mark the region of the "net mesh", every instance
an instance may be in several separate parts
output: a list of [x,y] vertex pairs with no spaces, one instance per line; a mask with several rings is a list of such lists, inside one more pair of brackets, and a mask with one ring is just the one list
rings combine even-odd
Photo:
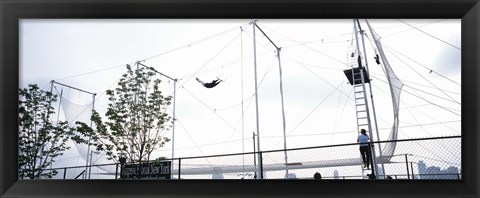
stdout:
[[[93,106],[93,100],[88,104],[78,104],[74,103],[66,98],[62,96],[61,100],[61,104],[64,114],[65,118],[68,123],[70,127],[74,127],[77,125],[75,123],[78,121],[86,123],[88,126],[90,123],[90,118],[92,114]],[[79,152],[80,156],[87,156],[87,146],[83,144],[75,144],[75,146]],[[77,135],[81,135],[79,134],[77,133]]]
[[[389,83],[389,86],[392,98],[394,118],[394,122],[388,140],[396,140],[398,135],[399,115],[400,96],[403,84],[400,80],[396,75],[390,65],[387,59],[383,50],[382,45],[380,41],[380,37],[373,29],[367,20],[365,20],[374,39],[375,44],[377,48],[382,64],[384,68],[384,71]],[[386,157],[391,158],[395,150],[396,142],[386,143],[382,150],[382,156]]]
[[[71,127],[76,127],[76,122],[79,121],[90,125],[90,119],[94,106],[94,102],[91,94],[84,93],[80,91],[71,89],[60,85],[55,85],[55,89],[57,90],[59,97],[59,106],[58,112],[62,117],[58,116],[59,120],[67,121],[70,128]],[[77,150],[80,157],[86,161],[88,146],[84,144],[77,144],[72,141],[68,143],[74,146]],[[81,135],[78,132],[77,135]]]

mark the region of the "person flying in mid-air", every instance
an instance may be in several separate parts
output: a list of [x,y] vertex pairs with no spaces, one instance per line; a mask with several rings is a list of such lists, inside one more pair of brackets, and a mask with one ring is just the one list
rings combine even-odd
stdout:
[[205,87],[208,88],[212,88],[219,84],[219,83],[223,81],[217,77],[218,78],[212,81],[213,82],[206,83],[201,80],[198,78],[195,79]]

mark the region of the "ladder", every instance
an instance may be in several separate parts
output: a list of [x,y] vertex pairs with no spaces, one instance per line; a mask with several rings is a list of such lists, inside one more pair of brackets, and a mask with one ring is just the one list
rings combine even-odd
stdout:
[[362,165],[361,164],[362,174],[362,179],[369,179],[368,173],[369,174],[371,174],[371,168],[368,169],[366,168]]
[[[356,111],[357,125],[357,129],[358,133],[362,128],[366,130],[368,135],[369,129],[369,122],[370,120],[368,110],[367,101],[366,99],[367,95],[365,87],[365,82],[363,74],[363,69],[356,70],[352,69],[352,73],[354,93],[355,105]],[[362,179],[369,179],[369,176],[366,174],[371,174],[372,172],[370,168],[365,168],[364,165],[360,165],[362,170]],[[373,164],[370,165],[373,166]]]
[[[368,110],[367,101],[366,99],[367,95],[363,78],[363,74],[359,71],[363,71],[362,70],[356,71],[352,70],[353,74],[353,81],[355,105],[356,111],[357,125],[357,129],[358,133],[361,129],[365,129],[368,134],[369,130],[369,119],[370,121]],[[358,81],[362,82],[358,83]]]
[[365,73],[364,68],[360,69],[357,58],[358,57],[354,48],[353,47],[348,49],[347,65],[351,69],[347,72],[351,72],[351,83],[354,88],[354,95],[356,112],[357,124],[357,132],[359,132],[362,128],[369,132],[369,124],[370,119],[368,109],[366,88],[365,87],[365,83],[369,83],[370,81],[367,76],[363,75],[367,73]]

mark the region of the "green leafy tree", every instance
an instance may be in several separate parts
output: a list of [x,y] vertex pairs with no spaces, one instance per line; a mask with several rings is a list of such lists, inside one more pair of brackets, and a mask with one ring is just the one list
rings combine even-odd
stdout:
[[36,84],[30,84],[28,88],[19,89],[19,118],[18,122],[19,128],[19,177],[32,179],[51,178],[57,174],[57,170],[48,170],[48,167],[54,163],[57,157],[63,155],[63,152],[70,148],[66,143],[71,139],[75,139],[77,143],[86,142],[82,138],[75,134],[75,129],[68,126],[68,122],[62,120],[54,125],[49,116],[55,113],[52,104],[57,100],[57,96],[50,92],[41,90]]
[[98,151],[106,151],[108,158],[118,162],[120,157],[126,158],[129,163],[141,163],[146,161],[150,161],[150,156],[152,152],[162,146],[171,139],[163,136],[167,130],[171,129],[172,118],[166,113],[167,107],[171,104],[172,96],[163,96],[159,86],[161,82],[161,79],[156,79],[154,69],[141,67],[133,71],[130,65],[127,65],[127,71],[119,81],[116,90],[106,90],[109,101],[107,111],[105,114],[107,121],[103,121],[98,112],[94,111],[92,116],[92,120],[95,125],[96,130],[92,129],[82,122],[79,130],[91,138],[91,144],[95,146]]

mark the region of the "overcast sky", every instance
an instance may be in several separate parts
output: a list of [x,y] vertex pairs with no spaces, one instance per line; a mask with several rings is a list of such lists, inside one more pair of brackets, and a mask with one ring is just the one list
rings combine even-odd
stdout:
[[[104,93],[106,89],[115,89],[117,81],[126,70],[125,65],[138,61],[178,80],[176,98],[175,157],[181,157],[230,153],[253,152],[252,132],[256,132],[255,101],[254,95],[253,29],[250,23],[253,19],[219,20],[54,20],[22,19],[20,27],[20,88],[25,87],[29,84],[37,84],[45,90],[49,90],[51,79],[96,94],[95,109],[104,115],[108,103]],[[352,89],[343,73],[352,44],[353,20],[260,20],[256,23],[281,50],[280,61],[283,72],[283,84],[287,140],[287,148],[293,148],[355,142],[357,136],[355,114]],[[461,67],[460,20],[448,19],[415,20],[368,20],[380,36],[387,58],[396,74],[405,85],[401,97],[399,139],[453,135],[460,135]],[[257,28],[256,36],[259,118],[261,150],[283,149],[283,138],[280,91],[279,66],[275,48]],[[368,62],[371,75],[380,139],[386,141],[393,123],[392,103],[386,78],[380,66],[375,64],[371,34],[367,31],[366,45]],[[74,103],[87,104],[92,97],[72,90],[64,89],[64,96]],[[195,76],[207,82],[219,77],[225,81],[214,88],[208,90],[195,81]],[[153,155],[171,157],[171,141]],[[173,82],[164,79],[164,94],[173,94]],[[365,21],[361,20],[363,30],[367,29]],[[171,138],[172,130],[164,134]]]

